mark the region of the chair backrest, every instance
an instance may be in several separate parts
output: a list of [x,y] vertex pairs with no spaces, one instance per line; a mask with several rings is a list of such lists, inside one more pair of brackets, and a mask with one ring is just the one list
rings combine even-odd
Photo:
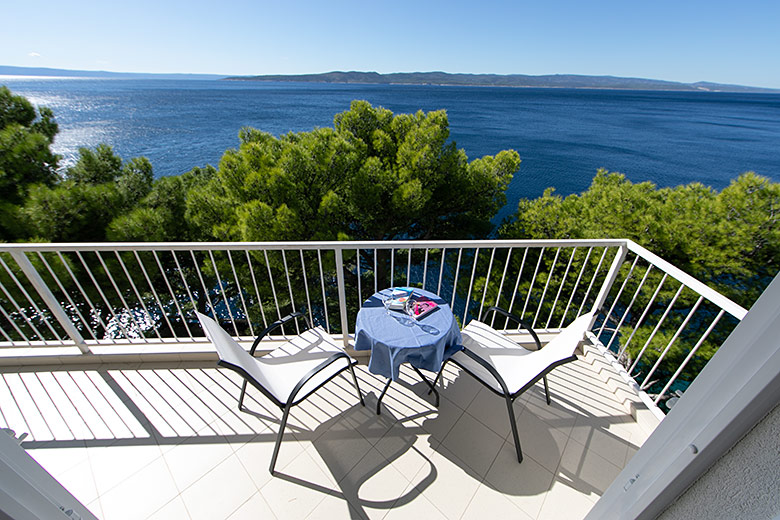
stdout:
[[540,350],[533,353],[534,356],[551,363],[573,356],[576,349],[592,322],[595,310],[579,317],[565,328],[554,338],[549,342]]
[[267,375],[263,371],[259,363],[220,326],[216,321],[209,317],[198,312],[196,312],[198,318],[208,339],[212,342],[218,353],[220,360],[220,365],[233,369],[247,377],[247,376],[265,388],[269,387]]

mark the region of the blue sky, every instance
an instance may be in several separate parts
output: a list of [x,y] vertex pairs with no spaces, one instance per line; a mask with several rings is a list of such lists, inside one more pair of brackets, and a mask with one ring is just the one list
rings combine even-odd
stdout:
[[340,70],[391,72],[442,70],[447,72],[547,74],[560,73],[626,76],[692,82],[700,80],[780,88],[780,0],[643,1],[540,0],[536,2],[475,0],[469,2],[420,0],[385,2],[328,0],[279,2],[233,0],[209,1],[127,0],[120,2],[81,0],[53,1],[27,0],[4,3],[0,42],[0,65],[8,65],[130,72],[211,73],[236,75],[313,73]]

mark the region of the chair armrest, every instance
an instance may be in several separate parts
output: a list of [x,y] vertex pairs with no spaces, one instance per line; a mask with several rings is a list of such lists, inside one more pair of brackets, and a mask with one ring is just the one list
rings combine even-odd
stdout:
[[274,322],[261,332],[259,336],[255,340],[250,350],[250,355],[254,355],[255,352],[260,342],[266,335],[290,321],[297,318],[302,317],[306,326],[306,330],[311,327],[304,312],[296,311]]
[[501,315],[517,323],[522,327],[529,331],[535,342],[538,350],[542,348],[541,343],[536,333],[529,324],[516,315],[512,314],[505,310],[499,307],[491,306],[484,313],[482,317],[482,322],[486,323],[485,319],[490,311]]
[[295,399],[298,393],[307,382],[318,373],[332,363],[340,359],[346,359],[349,366],[354,360],[344,352],[335,352],[301,378],[292,391],[286,404],[287,407],[291,406],[295,403]]

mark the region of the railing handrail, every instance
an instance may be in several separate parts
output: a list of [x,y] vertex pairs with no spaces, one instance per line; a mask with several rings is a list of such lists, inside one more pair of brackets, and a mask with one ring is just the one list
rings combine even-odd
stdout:
[[624,239],[552,239],[546,240],[524,239],[488,239],[484,240],[400,240],[378,241],[284,241],[262,242],[109,242],[77,243],[12,243],[0,244],[0,252],[20,251],[25,252],[65,251],[69,252],[84,251],[143,251],[196,250],[200,251],[217,250],[244,250],[248,248],[275,250],[303,249],[308,250],[327,249],[331,250],[368,249],[384,249],[426,248],[519,247],[523,246],[542,247],[565,247],[570,246],[593,247],[615,247],[626,246],[632,241]]
[[696,292],[714,304],[717,305],[736,318],[742,320],[748,311],[744,308],[708,286],[692,276],[633,241],[629,240],[627,242],[628,249],[679,281],[684,285]]

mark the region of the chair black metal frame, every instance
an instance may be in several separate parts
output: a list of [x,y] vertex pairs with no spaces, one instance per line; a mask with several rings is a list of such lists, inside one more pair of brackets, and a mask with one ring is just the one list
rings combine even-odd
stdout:
[[[490,373],[501,388],[502,392],[497,391],[465,366],[452,357],[446,360],[437,376],[437,381],[447,362],[452,362],[477,380],[495,394],[505,399],[518,460],[520,464],[523,458],[513,406],[514,400],[542,379],[544,383],[544,387],[547,405],[551,404],[547,375],[550,371],[563,364],[576,360],[576,355],[565,358],[550,365],[516,392],[510,393],[503,378],[492,364],[464,346],[463,353]],[[485,324],[485,319],[491,311],[498,314],[516,323],[521,327],[529,331],[536,345],[538,350],[543,349],[538,336],[531,326],[519,317],[499,307],[491,306],[484,313],[481,321]]]
[[[238,403],[238,410],[245,410],[243,403],[248,383],[258,390],[272,402],[282,409],[283,413],[269,469],[271,474],[275,475],[275,466],[284,432],[291,408],[304,400],[345,370],[349,368],[361,406],[365,406],[365,402],[360,391],[354,367],[358,362],[343,351],[334,353],[312,369],[301,378],[291,392],[286,402],[282,402],[263,386],[242,367],[220,359],[217,365],[237,372],[244,379]],[[319,372],[340,359],[347,359],[347,365],[342,369],[336,372],[316,387],[300,398],[296,399],[301,388]],[[262,339],[274,330],[297,318],[303,318],[306,327],[299,332],[304,332],[311,327],[304,313],[296,311],[269,325],[255,340],[248,354],[253,357]]]

